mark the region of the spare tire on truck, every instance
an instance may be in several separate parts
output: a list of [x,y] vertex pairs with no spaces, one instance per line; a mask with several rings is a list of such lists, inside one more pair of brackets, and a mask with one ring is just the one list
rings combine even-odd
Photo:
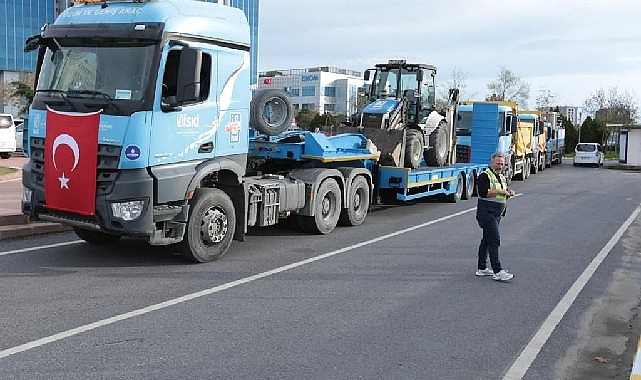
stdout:
[[290,127],[294,114],[292,103],[288,96],[284,91],[277,89],[265,89],[258,92],[252,100],[250,106],[250,126],[260,132],[271,136],[280,134]]

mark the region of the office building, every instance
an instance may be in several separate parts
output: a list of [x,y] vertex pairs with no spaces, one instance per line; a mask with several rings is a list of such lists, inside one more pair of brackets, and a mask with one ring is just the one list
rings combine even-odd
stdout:
[[322,114],[326,112],[335,115],[345,115],[350,116],[357,112],[357,105],[358,89],[364,87],[364,81],[360,72],[332,67],[316,67],[312,68],[302,69],[279,70],[259,73],[259,78],[256,89],[276,88],[285,90],[290,97],[295,109],[300,110],[308,109]]

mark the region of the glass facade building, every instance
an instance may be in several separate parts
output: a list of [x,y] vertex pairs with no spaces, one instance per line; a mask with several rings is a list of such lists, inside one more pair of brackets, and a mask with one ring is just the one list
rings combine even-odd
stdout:
[[225,4],[243,10],[248,20],[250,27],[251,48],[250,52],[251,58],[251,64],[250,68],[251,74],[251,83],[252,85],[256,84],[258,73],[258,49],[259,51],[258,40],[259,0],[211,0],[211,2]]
[[0,71],[27,72],[34,71],[37,53],[24,53],[23,49],[26,38],[38,33],[43,25],[48,22],[52,22],[55,18],[55,2],[51,0],[0,0]]

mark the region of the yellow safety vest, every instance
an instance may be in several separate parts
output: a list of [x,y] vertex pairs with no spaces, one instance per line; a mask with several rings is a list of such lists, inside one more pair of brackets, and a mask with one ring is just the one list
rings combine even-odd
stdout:
[[[487,174],[490,181],[490,189],[498,190],[503,188],[502,184],[507,182],[503,174],[499,174],[499,177],[496,176],[493,171],[487,168],[483,171]],[[495,202],[500,203],[506,203],[507,199],[506,195],[500,194],[493,197],[483,198],[486,200]]]

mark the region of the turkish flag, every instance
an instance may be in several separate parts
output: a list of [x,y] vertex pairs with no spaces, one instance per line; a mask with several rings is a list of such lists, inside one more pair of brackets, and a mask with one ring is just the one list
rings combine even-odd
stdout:
[[73,114],[58,112],[48,108],[46,119],[45,147],[44,156],[44,173],[45,207],[85,215],[95,215],[95,208],[98,138],[98,133],[101,111],[85,114]]

